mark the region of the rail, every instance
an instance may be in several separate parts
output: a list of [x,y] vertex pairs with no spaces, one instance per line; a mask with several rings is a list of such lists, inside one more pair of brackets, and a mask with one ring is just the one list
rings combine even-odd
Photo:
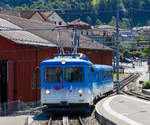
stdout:
[[81,117],[79,115],[79,119],[78,117],[80,124],[81,125],[85,125]]
[[142,93],[135,92],[135,91],[130,90],[128,91],[122,91],[123,94],[128,94],[126,95],[134,96],[138,98],[143,99],[149,101],[150,101],[150,96],[142,94]]
[[126,78],[121,81],[120,82],[120,90],[121,90],[127,85],[139,77],[139,74],[138,73],[134,73],[130,75],[130,76]]
[[68,116],[63,116],[63,125],[69,125],[68,118]]
[[52,117],[50,117],[48,121],[48,125],[51,125],[52,123]]
[[[119,90],[121,90],[130,83],[132,82],[139,77],[139,74],[137,73],[132,73],[131,75],[120,81],[120,86]],[[114,92],[118,91],[117,90],[116,86],[114,89]]]

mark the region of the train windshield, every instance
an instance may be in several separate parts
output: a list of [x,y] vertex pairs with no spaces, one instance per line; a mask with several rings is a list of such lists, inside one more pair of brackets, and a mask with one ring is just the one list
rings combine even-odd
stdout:
[[45,69],[45,81],[48,82],[54,83],[55,82],[62,82],[63,81],[63,77],[62,73],[63,75],[62,68],[60,67],[48,67],[46,68]]
[[84,68],[82,67],[66,67],[65,70],[65,81],[68,82],[83,82],[84,80]]

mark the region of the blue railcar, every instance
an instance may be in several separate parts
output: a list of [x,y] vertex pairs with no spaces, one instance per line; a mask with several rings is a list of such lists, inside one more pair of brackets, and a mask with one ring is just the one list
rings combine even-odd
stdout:
[[99,95],[99,96],[109,92],[113,90],[113,70],[112,66],[102,65],[96,65],[91,62],[82,54],[78,54],[76,55],[61,55],[56,57],[52,59],[45,60],[42,62],[40,67],[41,71],[41,103],[44,105],[64,105],[83,104],[93,105],[93,101],[95,97]]

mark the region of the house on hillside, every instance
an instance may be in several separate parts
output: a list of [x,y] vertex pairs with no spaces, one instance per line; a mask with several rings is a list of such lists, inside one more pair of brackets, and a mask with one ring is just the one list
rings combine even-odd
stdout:
[[91,35],[91,30],[90,29],[92,28],[90,24],[87,23],[80,20],[81,19],[77,19],[71,22],[68,22],[68,26],[71,27],[78,27],[79,30],[80,28],[80,34],[83,35],[87,36]]
[[20,11],[19,14],[20,12],[20,17],[28,19],[37,20],[37,21],[46,22],[46,18],[42,15],[40,11]]
[[63,26],[67,25],[65,21],[54,11],[47,11],[43,12],[37,11],[17,11],[13,10],[15,11],[3,9],[1,7],[0,12],[0,14],[3,14],[15,16],[27,19],[38,20],[36,21],[47,22],[52,23],[58,26]]
[[41,12],[41,13],[45,18],[47,22],[49,22],[53,23],[58,26],[66,26],[67,25],[65,21],[54,11],[48,11],[44,12]]
[[106,25],[97,25],[99,26],[94,26],[92,29],[92,35],[89,37],[92,38],[94,40],[95,40],[101,43],[109,41],[109,42],[114,40],[115,36],[115,27],[114,26]]
[[[58,31],[46,30],[31,30],[27,31],[0,31],[0,88],[0,103],[5,103],[14,101],[19,100],[25,102],[32,102],[36,101],[36,102],[40,100],[40,72],[39,68],[41,61],[47,58],[53,58],[54,54],[58,53],[57,46],[61,42],[64,48],[64,52],[69,51],[71,52],[72,48],[72,34],[71,30],[66,32],[61,32],[61,41],[57,40]],[[93,41],[92,44],[89,38],[81,35],[81,38],[78,52],[85,53],[83,54],[87,55],[92,62],[98,64],[103,64],[112,65],[112,49],[106,46],[104,46]],[[17,29],[28,28],[54,28],[57,26],[53,24],[37,21],[24,19],[19,17],[1,14],[0,15],[0,29],[9,28]]]

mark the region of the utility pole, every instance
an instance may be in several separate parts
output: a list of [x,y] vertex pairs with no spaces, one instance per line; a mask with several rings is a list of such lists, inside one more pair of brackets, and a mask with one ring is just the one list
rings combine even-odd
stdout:
[[39,61],[38,57],[38,53],[39,51],[37,46],[36,48],[36,56],[35,54],[36,58],[35,62],[36,60],[35,64],[36,62],[35,73],[36,77],[35,81],[36,87],[35,85],[36,92],[35,96],[36,100],[36,107],[38,104],[38,89],[39,79],[38,75],[39,77],[39,72],[38,61]]
[[77,54],[79,45],[80,34],[78,29],[75,27],[74,28],[74,32],[73,45],[73,50],[74,48],[73,52],[76,54]]
[[117,8],[116,22],[116,46],[117,50],[116,57],[116,67],[117,81],[116,85],[117,89],[117,94],[119,94],[120,83],[119,80],[119,9]]
[[[148,50],[149,48],[148,54],[149,52],[148,56],[149,54],[148,59],[148,66],[149,78],[149,82],[150,80],[150,41],[148,41],[149,43],[149,47]],[[150,38],[150,36],[148,37]],[[150,40],[150,39],[149,39],[149,40]]]

